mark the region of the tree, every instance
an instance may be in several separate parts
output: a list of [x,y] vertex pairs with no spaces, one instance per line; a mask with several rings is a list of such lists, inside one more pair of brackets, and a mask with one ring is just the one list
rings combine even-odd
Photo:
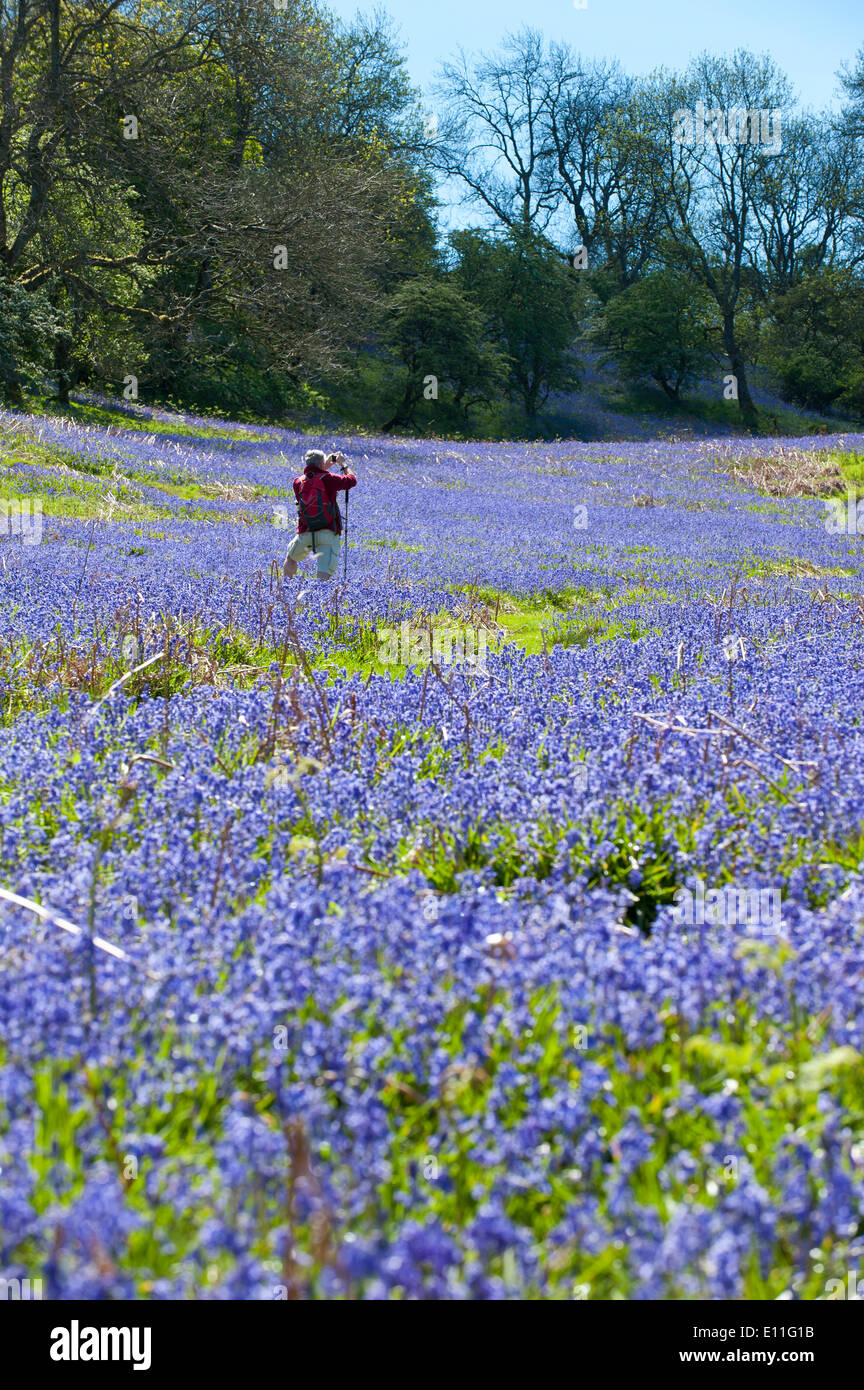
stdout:
[[852,69],[846,65],[841,72],[841,81],[849,100],[849,104],[846,114],[859,137],[864,135],[864,44],[856,54],[855,65]]
[[[654,86],[654,150],[650,164],[673,263],[681,263],[692,278],[702,284],[715,303],[720,322],[721,342],[736,384],[739,407],[747,425],[754,426],[758,415],[748,386],[740,322],[759,286],[756,272],[759,232],[756,208],[763,187],[765,167],[780,134],[782,112],[790,110],[792,99],[788,81],[769,59],[740,50],[727,59],[704,54],[692,63],[684,79],[659,77]],[[769,117],[767,131],[763,128],[761,113]]]
[[573,55],[568,45],[552,45],[546,66],[547,92],[542,121],[556,169],[556,185],[561,203],[568,206],[594,278],[598,269],[604,282],[618,289],[632,283],[652,259],[659,222],[657,194],[645,172],[643,152],[645,119],[639,82],[623,73],[618,64],[600,60],[588,61]]
[[417,278],[406,283],[389,301],[387,338],[405,369],[401,398],[393,415],[383,428],[408,427],[415,424],[422,400],[437,400],[442,384],[451,394],[453,410],[447,411],[450,402],[442,401],[442,416],[454,415],[464,423],[471,406],[490,400],[506,381],[506,363],[499,351],[486,340],[482,313],[455,285],[442,280]]
[[820,410],[839,405],[859,415],[864,414],[864,283],[860,274],[848,269],[822,269],[774,297],[770,305],[771,318],[765,332],[766,362],[779,381],[785,397],[807,408]]
[[[187,62],[200,63],[201,57],[189,46],[190,24],[178,13],[165,20],[158,5],[129,6],[120,0],[79,0],[74,6],[59,0],[0,0],[0,262],[9,273],[18,271],[67,191],[96,200],[115,167],[120,132],[106,118],[106,109],[129,111],[131,106],[144,105],[146,91],[185,54]],[[93,247],[88,255],[79,255],[79,264],[106,259],[101,248]],[[47,279],[52,268],[40,265],[26,283]]]
[[[132,162],[128,172],[148,210],[148,223],[172,253],[150,296],[162,302],[163,318],[151,331],[154,365],[166,379],[183,362],[187,378],[200,370],[202,355],[221,379],[251,357],[267,376],[296,384],[304,379],[339,374],[349,348],[378,325],[382,293],[409,240],[421,241],[428,222],[429,190],[423,176],[405,155],[412,98],[403,68],[382,27],[359,22],[353,29],[334,31],[310,2],[296,0],[287,11],[231,0],[204,26],[209,64],[166,84],[148,106],[155,150],[143,168]],[[175,112],[183,106],[183,129],[176,131]]]
[[684,276],[667,271],[658,271],[645,276],[606,303],[592,322],[588,336],[606,350],[607,357],[615,362],[623,378],[630,381],[651,380],[657,383],[671,400],[678,402],[682,390],[699,379],[707,369],[712,357],[710,338],[710,306],[704,291]]
[[844,262],[855,265],[864,257],[864,247],[855,253],[852,235],[856,208],[861,206],[862,194],[860,149],[847,122],[828,113],[785,118],[782,134],[782,149],[760,166],[752,213],[758,229],[756,264],[765,293],[785,291],[819,269]]
[[7,278],[0,276],[0,396],[16,407],[22,404],[24,386],[37,387],[41,385],[50,362],[54,340],[59,330],[54,310],[45,291],[30,294]]
[[440,172],[465,184],[467,200],[489,212],[498,223],[510,229],[546,228],[559,202],[553,160],[545,126],[548,78],[542,37],[532,30],[507,37],[498,56],[483,56],[471,66],[463,53],[458,63],[444,65],[438,93],[445,114],[432,156]]
[[545,45],[541,34],[528,28],[508,37],[496,55],[445,66],[439,90],[446,117],[434,155],[441,172],[465,185],[467,200],[487,212],[503,228],[529,230],[568,240],[574,222],[580,243],[590,255],[591,265],[601,268],[619,288],[632,281],[648,260],[658,217],[655,193],[641,166],[639,84],[624,74],[617,63],[583,59],[564,44]]
[[[199,382],[203,372],[226,376],[242,363],[282,381],[338,370],[350,345],[376,327],[383,284],[414,246],[429,242],[429,182],[410,157],[410,122],[415,103],[398,55],[378,22],[337,29],[311,0],[293,0],[284,10],[246,0],[75,0],[0,0],[0,266],[28,291],[44,286],[85,340],[95,319],[103,320],[108,338],[118,342],[117,321],[134,325],[132,371],[154,390]],[[57,366],[61,383],[76,370],[60,345]]]
[[553,246],[540,235],[519,228],[497,238],[474,230],[455,233],[450,237],[455,259],[454,272],[459,285],[483,311],[490,337],[503,349],[509,362],[508,388],[511,398],[519,400],[527,416],[533,419],[553,391],[574,389],[578,383],[578,369],[572,353],[581,300],[577,273],[570,269]]

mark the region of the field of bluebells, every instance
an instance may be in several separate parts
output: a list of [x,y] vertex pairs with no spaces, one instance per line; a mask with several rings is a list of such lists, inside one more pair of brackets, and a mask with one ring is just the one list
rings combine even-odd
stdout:
[[[819,1299],[864,1258],[864,539],[828,526],[820,497],[772,496],[746,481],[747,457],[832,449],[855,460],[864,438],[511,445],[300,435],[90,402],[72,418],[0,414],[0,495],[18,518],[41,499],[40,533],[7,522],[0,549],[0,1275],[41,1279],[51,1299]],[[280,580],[288,533],[275,524],[307,446],[344,448],[360,480],[351,497],[348,581]],[[380,633],[408,623],[413,634],[453,624],[489,639],[483,662],[386,663]]]

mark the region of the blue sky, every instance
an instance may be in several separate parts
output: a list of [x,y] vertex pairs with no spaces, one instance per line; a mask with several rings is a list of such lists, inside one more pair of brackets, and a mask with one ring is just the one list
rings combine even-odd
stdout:
[[[705,49],[720,53],[743,47],[770,54],[786,72],[806,104],[818,107],[830,104],[836,88],[836,70],[864,45],[864,0],[712,0],[587,0],[587,9],[577,11],[572,0],[438,0],[390,0],[381,6],[397,23],[406,47],[409,71],[419,87],[428,89],[439,63],[452,55],[460,45],[468,52],[494,49],[505,34],[529,25],[551,38],[567,41],[587,55],[617,57],[628,72],[645,73],[658,66],[683,68],[691,56]],[[374,0],[358,5],[355,0],[324,0],[330,10],[344,18],[375,9]]]

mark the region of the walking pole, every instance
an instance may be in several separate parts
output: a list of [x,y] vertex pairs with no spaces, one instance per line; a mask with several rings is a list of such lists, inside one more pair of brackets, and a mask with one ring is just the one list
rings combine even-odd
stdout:
[[350,491],[346,490],[345,497],[345,514],[344,518],[345,526],[345,533],[344,540],[345,544],[343,568],[343,583],[347,583],[348,542],[348,514]]

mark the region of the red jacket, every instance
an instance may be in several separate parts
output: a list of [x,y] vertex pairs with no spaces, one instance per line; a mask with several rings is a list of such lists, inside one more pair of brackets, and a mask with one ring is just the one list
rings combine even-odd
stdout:
[[[322,470],[312,465],[306,465],[303,474],[294,479],[293,486],[295,497],[299,503],[301,498],[310,510],[311,515],[315,515],[317,508],[315,500],[321,491],[323,504],[332,513],[332,523],[329,528],[337,535],[341,535],[341,516],[336,500],[338,492],[342,490],[348,491],[357,484],[356,476],[350,470],[343,474]],[[308,528],[302,511],[300,511],[298,522],[298,535],[306,532]],[[311,488],[307,485],[311,482],[315,485]]]

